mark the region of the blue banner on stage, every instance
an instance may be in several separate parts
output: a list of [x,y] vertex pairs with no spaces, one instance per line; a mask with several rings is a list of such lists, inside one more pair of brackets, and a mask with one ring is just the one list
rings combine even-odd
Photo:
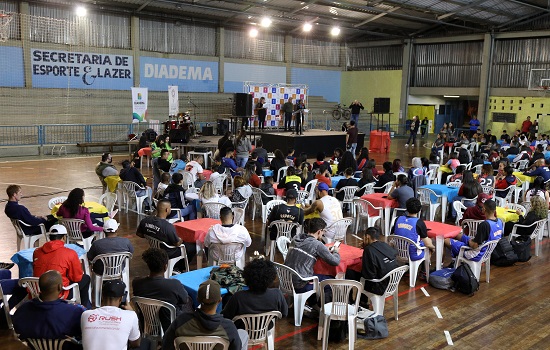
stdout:
[[178,85],[180,92],[218,92],[218,82],[219,78],[218,67],[218,62],[209,61],[187,60],[168,59],[148,57],[141,56],[140,59],[140,85],[155,91],[165,91],[169,85]]
[[33,87],[38,88],[67,88],[121,90],[127,90],[131,88],[133,84],[133,57],[127,55],[75,52],[53,50],[31,49],[31,70]]

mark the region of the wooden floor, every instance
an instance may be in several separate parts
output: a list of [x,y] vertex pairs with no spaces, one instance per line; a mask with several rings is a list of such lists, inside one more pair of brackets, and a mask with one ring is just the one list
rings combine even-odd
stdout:
[[[548,307],[550,299],[550,270],[548,266],[550,251],[547,237],[543,243],[540,257],[533,257],[529,262],[506,268],[491,267],[491,284],[485,283],[485,270],[482,271],[480,290],[472,297],[435,289],[418,280],[415,288],[410,288],[403,280],[399,287],[399,321],[394,320],[393,300],[387,300],[385,316],[388,320],[390,336],[386,339],[374,341],[356,340],[357,349],[373,346],[382,349],[406,348],[417,349],[437,349],[449,346],[444,331],[448,331],[453,344],[460,349],[476,349],[482,347],[490,349],[550,349],[550,312]],[[97,200],[102,192],[93,168],[99,160],[99,155],[78,157],[67,157],[48,156],[26,160],[0,158],[0,185],[4,188],[13,183],[21,185],[23,189],[22,203],[35,215],[47,215],[47,200],[57,195],[65,195],[74,187],[84,188],[88,199]],[[277,322],[276,348],[292,348],[304,350],[320,348],[321,342],[317,341],[317,320],[305,318],[301,327],[294,327],[291,316]],[[131,278],[148,273],[146,267],[139,255],[147,246],[144,240],[134,236],[139,219],[136,214],[119,212],[117,219],[121,224],[119,235],[130,238],[136,250],[130,269]],[[405,165],[410,166],[411,157],[428,155],[429,149],[425,147],[404,148],[405,139],[394,139],[389,154],[371,154],[380,166],[384,160],[402,159]],[[3,213],[0,217],[0,261],[8,261],[16,251],[16,237],[9,219]],[[247,216],[246,225],[253,238],[252,249],[246,250],[249,254],[256,250],[262,251],[262,238],[263,226],[260,218],[253,221]],[[10,331],[0,331],[0,348],[7,350],[25,348]],[[329,343],[329,349],[347,349],[347,342]],[[113,160],[119,169],[121,160],[128,158],[125,154],[115,154]],[[359,246],[359,242],[351,237],[349,244]],[[436,317],[435,306],[443,318]],[[150,175],[150,169],[144,169],[145,176]],[[17,267],[13,271],[17,277]],[[333,150],[324,150],[329,154]]]

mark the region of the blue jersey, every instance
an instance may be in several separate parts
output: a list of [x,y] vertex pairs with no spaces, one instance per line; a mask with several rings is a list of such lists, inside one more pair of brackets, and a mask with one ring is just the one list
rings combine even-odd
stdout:
[[[400,236],[405,237],[411,240],[419,245],[423,247],[424,244],[417,232],[416,226],[419,219],[414,217],[401,216],[397,218],[395,225],[394,234]],[[424,256],[424,250],[418,250],[415,246],[411,245],[409,247],[409,255],[411,260],[416,261],[422,259]]]
[[[496,221],[490,220],[486,220],[490,227],[489,236],[486,238],[488,239],[481,244],[483,244],[489,241],[499,240],[502,236],[503,232],[503,227],[504,227],[503,223],[501,219],[500,220],[498,217]],[[470,260],[476,261],[480,261],[482,257],[486,250],[486,246],[484,248],[480,250],[479,254]]]

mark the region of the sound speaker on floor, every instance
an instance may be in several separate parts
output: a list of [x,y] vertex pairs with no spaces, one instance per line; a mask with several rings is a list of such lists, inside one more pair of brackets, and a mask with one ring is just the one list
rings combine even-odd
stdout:
[[189,141],[190,135],[189,130],[177,129],[173,129],[169,131],[170,142],[173,143],[188,143]]
[[233,100],[234,101],[233,110],[233,115],[236,116],[247,117],[252,115],[252,109],[253,105],[252,95],[245,93],[236,93]]
[[222,136],[228,131],[229,131],[230,120],[228,119],[218,119],[217,122],[217,135]]
[[390,113],[390,98],[375,98],[374,101],[374,109],[373,113],[381,113],[379,114],[386,113]]

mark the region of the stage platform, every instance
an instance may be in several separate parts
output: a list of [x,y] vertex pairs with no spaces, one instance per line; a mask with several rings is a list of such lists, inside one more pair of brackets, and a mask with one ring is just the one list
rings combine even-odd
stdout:
[[[344,132],[328,131],[317,129],[306,130],[303,135],[291,135],[291,132],[277,131],[273,131],[257,133],[261,138],[263,142],[264,148],[270,151],[277,149],[281,150],[285,156],[289,148],[294,148],[296,152],[295,156],[302,152],[306,152],[309,157],[316,157],[317,153],[321,151],[325,152],[327,155],[331,155],[334,149],[339,147],[345,150],[346,140],[346,135]],[[363,147],[364,143],[365,134],[359,132],[358,139],[357,152]]]

